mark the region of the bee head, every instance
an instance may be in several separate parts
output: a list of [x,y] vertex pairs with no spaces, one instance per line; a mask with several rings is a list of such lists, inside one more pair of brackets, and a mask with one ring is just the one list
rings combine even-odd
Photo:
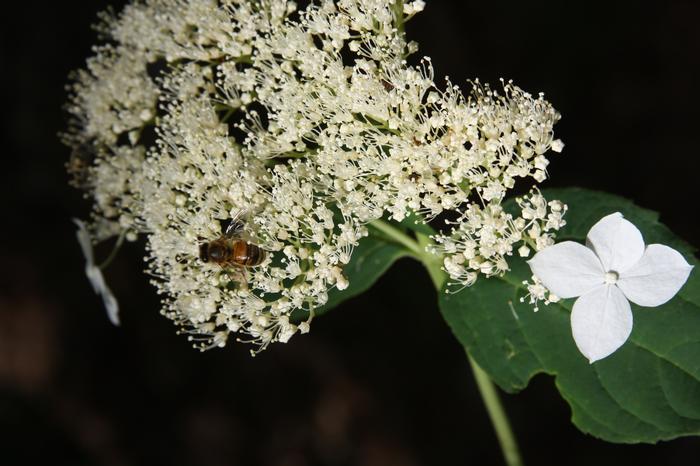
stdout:
[[209,262],[209,258],[208,243],[203,243],[199,245],[199,258],[204,262]]

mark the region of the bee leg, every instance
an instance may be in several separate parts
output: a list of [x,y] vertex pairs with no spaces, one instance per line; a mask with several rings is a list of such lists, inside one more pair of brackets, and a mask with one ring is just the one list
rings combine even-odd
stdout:
[[226,273],[230,279],[230,286],[232,286],[236,289],[247,290],[248,284],[247,276],[245,272],[245,268],[240,266],[235,265],[225,269]]

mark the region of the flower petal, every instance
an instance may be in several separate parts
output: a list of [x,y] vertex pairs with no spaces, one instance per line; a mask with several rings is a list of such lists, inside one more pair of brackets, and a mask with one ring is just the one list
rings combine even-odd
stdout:
[[113,325],[118,326],[120,325],[119,311],[119,307],[118,302],[109,288],[105,285],[102,291],[101,296],[109,319]]
[[86,226],[81,220],[73,218],[73,221],[78,227],[76,234],[79,243],[83,254],[86,260],[88,266],[92,266],[94,263],[93,248],[90,236]]
[[621,291],[614,285],[603,285],[581,296],[574,304],[571,316],[572,335],[578,348],[585,357],[592,363],[609,355],[619,348],[628,338],[631,332],[633,324],[633,317],[629,303]]
[[604,283],[604,272],[600,262],[592,250],[578,243],[570,241],[566,241],[546,248],[540,251],[528,262],[535,276],[553,293],[561,298],[569,298],[579,296]]
[[101,269],[93,265],[86,264],[85,271],[87,277],[95,293],[101,294],[106,287],[106,285]]
[[622,214],[618,212],[603,218],[592,227],[587,236],[587,243],[595,252],[599,258],[606,272],[613,271],[621,273],[627,270],[640,260],[644,252],[644,243],[641,233],[635,225],[623,218]]
[[617,284],[628,299],[638,305],[652,307],[661,305],[671,299],[685,283],[693,267],[687,263],[681,254],[668,246],[657,244],[653,244],[648,246],[640,261],[632,268],[620,275]]
[[116,326],[120,326],[120,320],[118,315],[119,309],[118,303],[112,292],[104,279],[101,269],[93,265],[86,265],[85,272],[96,294],[100,296],[106,309],[109,320]]

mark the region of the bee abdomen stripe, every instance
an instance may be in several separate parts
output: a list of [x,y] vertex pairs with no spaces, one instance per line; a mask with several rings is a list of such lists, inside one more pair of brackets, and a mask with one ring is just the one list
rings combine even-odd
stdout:
[[246,259],[246,265],[253,266],[253,265],[257,265],[259,263],[260,255],[260,250],[257,246],[253,245],[249,245],[248,248],[248,255]]

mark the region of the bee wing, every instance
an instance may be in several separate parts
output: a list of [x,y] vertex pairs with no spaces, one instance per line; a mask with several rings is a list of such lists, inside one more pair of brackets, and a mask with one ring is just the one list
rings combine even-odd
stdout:
[[236,238],[241,236],[244,230],[245,226],[245,218],[247,215],[247,211],[243,210],[239,210],[230,220],[230,222],[225,231],[224,234],[227,238]]

